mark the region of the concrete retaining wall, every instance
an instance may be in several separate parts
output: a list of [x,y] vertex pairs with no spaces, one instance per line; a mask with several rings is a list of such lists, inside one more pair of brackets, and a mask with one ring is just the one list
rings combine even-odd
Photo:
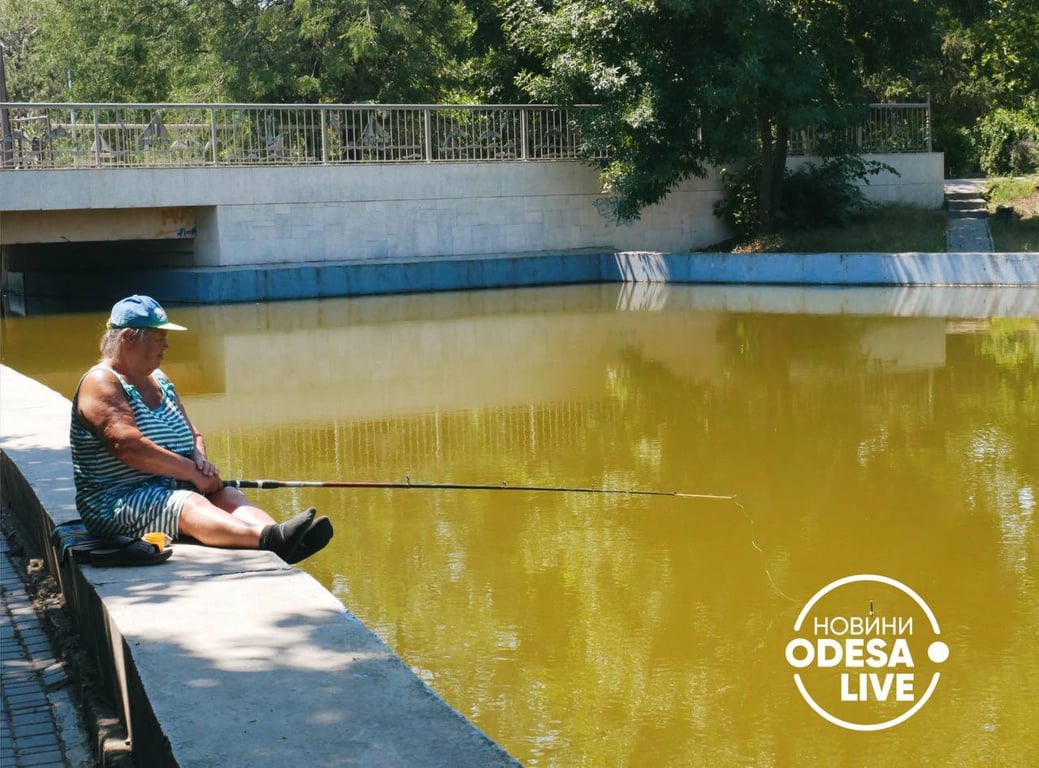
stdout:
[[[693,179],[679,186],[664,203],[647,209],[638,223],[619,227],[611,217],[608,199],[601,193],[596,170],[575,162],[505,163],[476,162],[425,164],[375,164],[350,166],[88,170],[6,173],[0,191],[0,212],[22,242],[49,242],[50,234],[42,233],[34,241],[28,211],[195,208],[196,229],[179,229],[180,236],[195,238],[196,265],[211,266],[446,256],[588,248],[621,248],[686,249],[725,239],[725,227],[713,216],[712,205],[721,188],[717,178]],[[71,242],[96,236],[92,233],[79,238],[71,220],[62,232]],[[107,240],[125,236],[113,225]]]
[[[858,184],[867,199],[876,203],[905,203],[929,209],[938,209],[944,204],[944,153],[864,154],[863,160],[881,162],[896,171],[885,170],[874,176],[867,177],[866,182]],[[820,158],[806,157],[789,158],[787,166],[792,170],[810,163],[818,163]]]
[[177,543],[172,560],[151,568],[100,568],[59,561],[48,540],[54,525],[77,518],[68,437],[70,404],[65,398],[6,367],[0,366],[0,466],[3,497],[23,518],[61,583],[63,593],[124,717],[138,766],[373,766],[515,766],[519,764],[429,689],[403,662],[314,579],[268,552],[225,550]]
[[[893,253],[765,254],[625,252],[582,251],[566,253],[543,253],[431,259],[393,259],[230,268],[126,269],[109,272],[88,271],[43,277],[52,291],[82,297],[112,296],[145,293],[164,303],[231,303],[308,298],[601,282],[877,286],[1039,286],[1039,253]],[[25,274],[24,294],[47,295],[33,284],[34,273]],[[35,311],[30,302],[19,311]]]
[[[730,234],[712,210],[722,191],[717,174],[683,181],[662,203],[646,208],[638,222],[620,226],[612,219],[611,200],[602,192],[597,171],[579,162],[506,162],[367,164],[343,166],[53,170],[4,173],[0,190],[0,244],[52,242],[57,237],[69,241],[167,237],[194,240],[195,266],[222,267],[418,258],[442,258],[588,249],[675,252],[701,248],[723,240]],[[900,170],[873,178],[865,189],[869,197],[887,202],[899,200],[937,209],[943,201],[941,153],[874,156]],[[85,212],[132,210],[139,213],[127,217],[125,228],[107,216],[102,237]],[[141,208],[152,213],[142,219]]]

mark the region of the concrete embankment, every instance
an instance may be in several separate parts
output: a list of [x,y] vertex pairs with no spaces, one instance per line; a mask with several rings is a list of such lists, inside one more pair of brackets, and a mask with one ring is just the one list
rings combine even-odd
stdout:
[[1039,253],[958,252],[954,253],[666,253],[650,251],[581,251],[496,254],[482,256],[297,263],[235,267],[199,267],[168,269],[124,269],[117,272],[80,272],[64,274],[62,281],[37,294],[88,297],[145,293],[165,304],[202,304],[256,302],[295,299],[606,282],[692,284],[845,286],[1039,286]]
[[517,762],[428,688],[402,661],[314,579],[268,552],[223,550],[177,543],[173,559],[162,565],[146,568],[97,568],[59,559],[49,540],[54,526],[77,518],[68,441],[69,400],[8,368],[0,366],[0,464],[4,499],[19,513],[59,580],[68,605],[126,723],[136,764],[140,766],[412,766],[517,766]]

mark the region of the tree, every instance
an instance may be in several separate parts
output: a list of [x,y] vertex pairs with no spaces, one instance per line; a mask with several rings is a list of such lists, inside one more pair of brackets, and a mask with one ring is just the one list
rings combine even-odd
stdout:
[[84,101],[224,101],[269,102],[370,101],[395,102],[436,101],[464,84],[474,20],[462,0],[396,0],[385,2],[351,0],[29,0],[37,12],[38,29],[33,41],[31,64],[39,79],[50,84],[50,98]]
[[475,30],[469,40],[470,47],[469,56],[466,66],[465,95],[473,101],[484,103],[521,103],[527,98],[517,81],[520,71],[534,72],[540,70],[540,63],[537,58],[517,47],[506,32],[502,15],[503,7],[500,0],[464,0],[475,23]]
[[47,89],[47,82],[33,63],[34,45],[40,23],[42,0],[0,0],[0,46],[4,47],[5,69],[9,99],[13,101],[33,100],[48,100],[55,94]]
[[[971,94],[975,97],[967,103],[961,98],[964,90],[959,84],[951,90],[950,102],[961,106],[952,128],[966,146],[969,160],[988,175],[1019,174],[1039,171],[1039,23],[1039,0],[991,0],[975,15],[957,18],[958,24],[949,26],[949,38],[961,43],[959,67],[964,70],[964,82],[972,84]],[[941,113],[938,117],[943,133],[948,131]]]
[[369,2],[365,0],[297,0],[293,2],[269,2],[261,1],[212,3],[196,0],[197,12],[211,26],[214,55],[223,68],[225,86],[232,99],[240,100],[355,102],[359,101],[410,102],[436,101],[456,89],[464,79],[463,65],[474,23],[462,0],[397,0],[393,2]]
[[[872,100],[920,100],[930,94],[932,107],[932,132],[935,150],[944,153],[949,176],[973,175],[996,168],[984,168],[994,145],[1001,145],[1000,153],[1010,153],[1021,136],[1039,131],[1034,114],[1039,110],[1039,17],[1039,0],[943,0],[937,4],[937,18],[933,32],[941,42],[936,54],[919,57],[914,67],[901,76],[888,71],[877,71],[867,84]],[[1007,126],[1020,128],[1007,132]]]
[[929,30],[933,15],[930,3],[913,0],[884,0],[866,5],[848,0],[559,0],[544,5],[536,0],[507,0],[506,25],[515,42],[544,62],[544,73],[524,76],[523,84],[534,97],[567,103],[585,101],[597,104],[581,126],[585,150],[601,169],[604,184],[616,194],[619,218],[636,218],[642,208],[659,200],[689,175],[705,176],[708,166],[756,157],[760,164],[758,203],[762,221],[774,226],[780,206],[783,176],[791,132],[808,127],[839,128],[857,120],[864,101],[863,77],[872,70],[903,67],[922,46],[935,41]]

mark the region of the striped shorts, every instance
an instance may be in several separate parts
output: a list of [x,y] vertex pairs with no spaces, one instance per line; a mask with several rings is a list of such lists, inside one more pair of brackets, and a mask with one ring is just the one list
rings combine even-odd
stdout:
[[83,521],[91,535],[101,538],[123,535],[137,538],[147,532],[163,532],[175,539],[178,535],[180,513],[184,503],[195,491],[178,488],[168,481],[151,482],[118,490],[106,499],[105,512],[94,511],[83,515]]

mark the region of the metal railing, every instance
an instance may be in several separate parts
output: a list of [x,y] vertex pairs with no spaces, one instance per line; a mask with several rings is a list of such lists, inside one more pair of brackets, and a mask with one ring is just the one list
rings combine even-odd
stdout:
[[[932,151],[931,120],[930,100],[923,103],[876,103],[868,105],[867,117],[860,125],[848,129],[838,138],[858,148],[861,153],[911,153]],[[834,137],[825,135],[824,131],[813,128],[792,132],[788,155],[794,156],[819,154],[819,147],[825,142],[831,142]]]
[[[577,118],[584,107],[565,108],[551,105],[383,105],[145,104],[53,103],[1,103],[0,110],[7,133],[0,138],[0,169],[128,168],[426,162],[579,160],[581,139]],[[864,152],[930,152],[930,104],[870,104],[868,119],[845,136]],[[823,137],[821,132],[812,129],[794,132],[789,155],[816,154]]]
[[0,140],[0,166],[7,168],[173,167],[332,164],[391,162],[577,160],[580,138],[574,117],[581,107],[570,109],[546,105],[329,105],[9,103],[0,105],[8,114],[9,133]]

